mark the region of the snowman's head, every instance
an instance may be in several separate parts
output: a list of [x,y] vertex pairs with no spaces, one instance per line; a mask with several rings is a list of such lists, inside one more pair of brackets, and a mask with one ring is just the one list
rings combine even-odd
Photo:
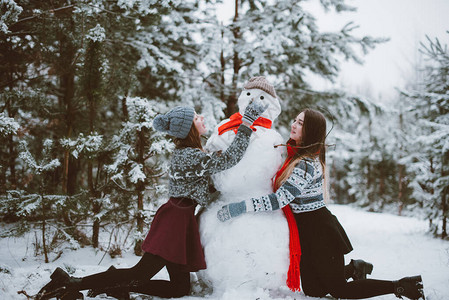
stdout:
[[273,86],[262,76],[251,78],[245,85],[238,99],[239,112],[243,115],[246,108],[250,101],[254,99],[260,99],[263,103],[268,103],[268,107],[261,117],[269,118],[272,122],[277,118],[281,111],[281,107]]

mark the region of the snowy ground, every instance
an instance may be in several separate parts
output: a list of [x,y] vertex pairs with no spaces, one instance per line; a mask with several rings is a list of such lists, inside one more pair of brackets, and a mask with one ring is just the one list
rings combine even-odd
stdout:
[[[352,258],[362,258],[374,264],[374,269],[370,278],[393,280],[406,276],[421,274],[424,282],[424,288],[427,300],[442,300],[449,299],[449,242],[433,238],[427,232],[427,222],[412,218],[376,213],[368,213],[348,206],[330,205],[330,210],[337,216],[347,232],[355,249],[346,258],[348,262]],[[18,295],[17,291],[24,290],[31,295],[36,293],[48,280],[50,274],[55,267],[59,266],[72,267],[75,271],[74,276],[82,276],[105,270],[112,264],[118,267],[128,267],[133,265],[139,260],[131,253],[126,254],[121,258],[112,260],[107,254],[101,262],[104,253],[95,251],[89,248],[71,252],[66,252],[55,262],[47,264],[43,263],[42,257],[34,257],[32,254],[30,238],[6,238],[0,240],[0,299],[26,299],[25,295]],[[306,297],[302,292],[294,294],[283,287],[275,291],[267,291],[261,288],[257,290],[231,290],[219,295],[215,294],[202,295],[196,288],[196,296],[184,297],[189,300],[202,299],[289,299],[315,299]],[[386,295],[375,299],[398,299],[393,295]],[[162,271],[157,277],[162,278],[167,275]],[[143,299],[136,295],[132,295],[137,299]]]

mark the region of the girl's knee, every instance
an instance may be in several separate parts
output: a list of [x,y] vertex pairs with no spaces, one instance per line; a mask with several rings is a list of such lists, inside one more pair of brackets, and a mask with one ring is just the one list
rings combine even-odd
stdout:
[[303,285],[302,288],[303,291],[306,296],[315,297],[325,297],[328,293],[318,286]]

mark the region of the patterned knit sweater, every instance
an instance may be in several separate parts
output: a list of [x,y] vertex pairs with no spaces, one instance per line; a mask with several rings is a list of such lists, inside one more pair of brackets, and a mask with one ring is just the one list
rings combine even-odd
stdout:
[[246,205],[248,211],[266,211],[279,209],[289,204],[291,206],[293,213],[299,213],[317,210],[325,206],[323,195],[323,177],[322,168],[319,159],[311,160],[303,159],[295,166],[292,173],[288,179],[280,186],[278,190],[274,193],[257,198],[253,198],[245,201]]
[[231,145],[223,152],[206,153],[197,148],[183,148],[175,149],[172,158],[169,171],[169,197],[186,197],[194,200],[201,205],[206,206],[210,201],[209,185],[211,184],[211,180],[210,176],[218,172],[231,168],[239,162],[247,149],[252,131],[248,126],[241,125]]

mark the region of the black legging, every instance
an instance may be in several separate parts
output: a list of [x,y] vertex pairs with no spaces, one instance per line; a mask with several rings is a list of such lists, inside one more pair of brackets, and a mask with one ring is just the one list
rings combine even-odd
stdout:
[[302,255],[300,264],[301,278],[303,291],[307,296],[318,297],[323,297],[330,293],[334,298],[355,299],[360,299],[393,293],[394,289],[392,281],[365,279],[347,282],[346,280],[352,273],[347,270],[353,267],[344,265],[344,256],[342,255],[331,257],[321,257],[314,255]]
[[[181,297],[190,294],[190,273],[180,270],[178,265],[171,263],[160,257],[149,253],[145,253],[137,264],[131,268],[117,269],[110,269],[104,272],[95,274],[82,278],[80,285],[79,290],[94,289],[100,290],[109,288],[113,288],[122,284],[138,282],[129,286],[129,291],[166,298]],[[151,278],[159,272],[165,265],[170,277],[170,281],[162,280],[151,280]]]

